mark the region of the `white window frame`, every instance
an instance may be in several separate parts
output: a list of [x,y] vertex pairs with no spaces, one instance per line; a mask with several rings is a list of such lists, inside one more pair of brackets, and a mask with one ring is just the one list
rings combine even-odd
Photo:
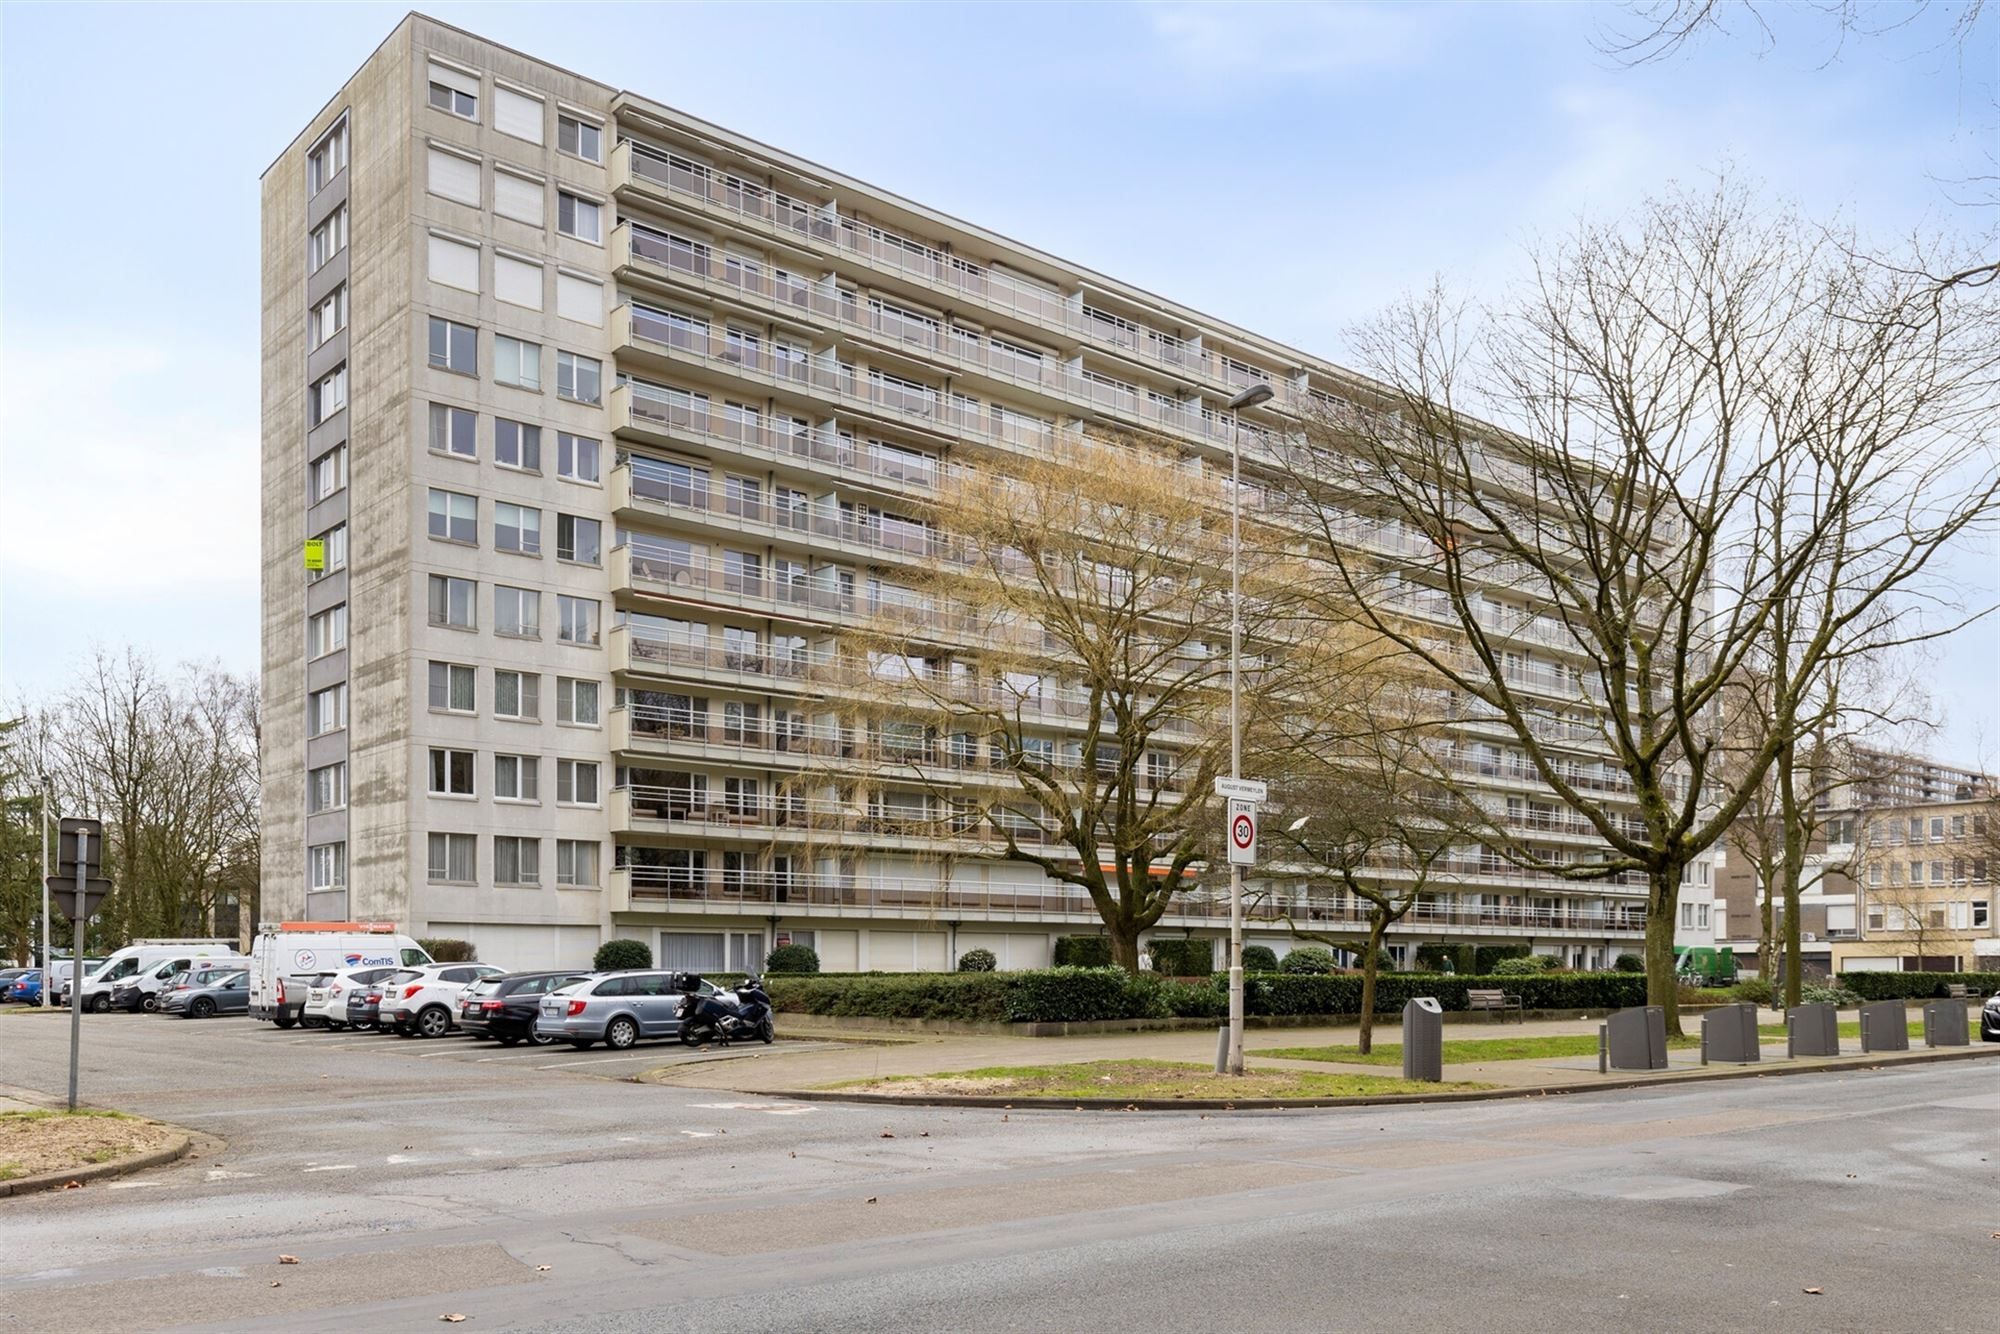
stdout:
[[[591,728],[602,728],[602,683],[596,679],[557,676],[557,722],[562,725]],[[592,708],[588,720],[579,719],[577,705],[581,687],[587,687]]]
[[[476,835],[438,831],[427,834],[427,883],[476,884],[478,875]],[[469,867],[462,868],[454,864],[459,861],[459,853],[469,852]],[[454,875],[453,870],[469,869],[470,875]],[[442,860],[437,856],[441,848],[444,854]]]
[[537,393],[541,392],[540,367],[541,343],[496,333],[494,340],[494,363],[493,378],[496,383]]
[[511,752],[498,752],[494,755],[493,798],[496,802],[529,805],[541,805],[539,786],[539,755]]
[[[477,670],[475,666],[440,660],[430,660],[427,665],[426,698],[430,711],[468,716],[477,715]],[[452,702],[456,695],[456,684],[462,680],[467,682],[467,694],[471,702],[462,708]],[[435,701],[435,694],[440,677],[440,669],[444,669],[442,675],[445,702],[441,705]]]
[[[537,590],[495,583],[494,588],[494,633],[497,637],[537,640],[541,638],[539,613],[541,592]],[[512,618],[517,628],[503,629],[503,606],[512,602]]]
[[[476,773],[478,753],[474,750],[445,746],[428,747],[427,768],[427,794],[433,798],[477,799]],[[461,766],[464,784],[463,791],[454,786]]]
[[[564,806],[596,808],[602,805],[601,766],[600,761],[558,758],[557,766],[556,805]],[[588,774],[589,800],[578,800],[579,779]]]
[[[601,858],[601,844],[595,840],[558,838],[557,844],[556,883],[558,887],[573,888],[595,888],[599,881]],[[588,870],[580,874],[577,864],[579,851],[588,849]]]
[[[499,719],[524,722],[539,722],[540,673],[508,669],[494,669],[493,716]],[[502,677],[514,677],[515,712],[504,712],[501,707]]]
[[346,846],[344,840],[308,847],[307,855],[308,889],[312,891],[339,890],[346,888]]
[[[541,843],[540,837],[515,835],[495,835],[493,839],[494,851],[494,882],[495,886],[538,887],[540,883],[539,870],[539,854]],[[504,843],[510,848],[515,862],[514,875],[508,876],[503,871],[504,861],[501,850]]]
[[[459,576],[432,573],[427,576],[427,612],[428,624],[435,627],[477,631],[477,581]],[[431,607],[431,591],[441,586],[444,588],[446,618],[442,620],[428,617]],[[465,592],[464,602],[466,619],[463,623],[450,619],[456,599],[454,595],[462,585]]]
[[[599,200],[565,189],[558,189],[557,229],[559,234],[594,245],[603,245],[603,203]],[[571,227],[564,227],[563,222],[566,204]],[[587,217],[590,225],[587,231],[582,227]]]
[[[602,487],[602,438],[583,436],[569,432],[557,431],[557,474],[559,478],[582,485]],[[577,464],[585,452],[587,445],[592,469],[591,476],[583,476],[578,473]]]
[[[562,154],[602,166],[604,129],[603,122],[558,108],[558,123],[557,150]],[[576,147],[565,147],[564,142],[565,132],[573,127]],[[586,136],[595,140],[595,153],[583,152]]]

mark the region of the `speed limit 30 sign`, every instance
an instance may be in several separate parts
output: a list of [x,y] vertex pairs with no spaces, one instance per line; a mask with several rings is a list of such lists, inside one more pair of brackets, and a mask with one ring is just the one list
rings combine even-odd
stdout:
[[1254,865],[1256,861],[1257,829],[1257,815],[1255,803],[1247,800],[1231,800],[1229,804],[1227,830],[1228,862],[1233,865]]

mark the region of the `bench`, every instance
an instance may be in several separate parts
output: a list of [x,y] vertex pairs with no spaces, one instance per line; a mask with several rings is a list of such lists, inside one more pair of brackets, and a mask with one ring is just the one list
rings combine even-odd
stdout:
[[1489,1023],[1491,1013],[1513,1011],[1521,1016],[1521,1021],[1525,1023],[1525,1012],[1523,1000],[1519,995],[1505,992],[1499,989],[1467,989],[1468,1010],[1489,1012]]
[[1964,1000],[1969,998],[1968,984],[1947,984],[1946,994],[1948,999]]

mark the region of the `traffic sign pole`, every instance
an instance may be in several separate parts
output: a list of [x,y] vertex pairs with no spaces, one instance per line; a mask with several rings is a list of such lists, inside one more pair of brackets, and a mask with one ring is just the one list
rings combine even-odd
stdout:
[[[77,848],[75,893],[76,897],[73,926],[70,1051],[68,1089],[68,1109],[73,1112],[78,1104],[80,1023],[82,1000],[82,966],[84,939],[84,924],[88,915],[86,892],[90,867],[87,855],[90,836],[88,831],[80,828],[77,834]],[[50,980],[45,974],[44,985],[45,991]]]

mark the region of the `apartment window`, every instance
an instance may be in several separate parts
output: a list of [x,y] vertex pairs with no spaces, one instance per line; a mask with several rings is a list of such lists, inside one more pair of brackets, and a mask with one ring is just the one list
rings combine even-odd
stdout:
[[477,208],[482,203],[481,174],[481,160],[475,157],[469,157],[432,145],[428,151],[427,183],[429,192]]
[[347,238],[347,207],[342,203],[308,235],[308,273],[315,272],[329,260],[345,249]]
[[540,509],[505,502],[495,502],[494,543],[497,549],[527,555],[540,555],[539,527]]
[[432,796],[474,796],[474,775],[475,752],[444,748],[431,748],[429,752],[430,769],[429,791]]
[[429,447],[432,452],[450,454],[469,459],[477,457],[476,434],[476,414],[469,410],[432,402],[429,406]]
[[428,665],[428,692],[429,708],[433,710],[466,713],[476,712],[476,672],[473,666],[432,660]]
[[474,883],[476,879],[476,838],[469,834],[432,833],[428,837],[428,879],[433,882]]
[[497,252],[494,260],[495,294],[498,300],[538,312],[543,309],[544,297],[543,269],[540,264]]
[[495,438],[494,453],[496,465],[531,472],[540,472],[540,427],[504,418],[496,418],[494,432]]
[[601,523],[597,520],[559,513],[557,529],[557,555],[559,559],[595,566],[601,564]]
[[542,181],[513,172],[497,168],[494,175],[494,211],[497,215],[528,223],[538,228],[545,226],[545,190]]
[[494,836],[494,880],[496,884],[533,886],[539,884],[539,839],[513,836]]
[[1706,929],[1710,924],[1710,905],[1706,903],[1697,904],[1697,929]]
[[1936,885],[1945,883],[1945,863],[1941,860],[1933,860],[1928,863],[1929,869],[1929,883]]
[[344,283],[333,290],[324,300],[311,311],[309,319],[309,343],[316,349],[346,327],[347,309],[346,290]]
[[569,115],[558,114],[558,150],[593,162],[602,162],[602,131],[600,126]]
[[539,591],[496,584],[494,592],[495,611],[494,633],[504,636],[527,638],[539,638]]
[[317,658],[345,649],[347,641],[347,609],[345,604],[339,604],[308,618],[308,658]]
[[494,795],[496,800],[538,802],[539,756],[500,754],[495,756]]
[[1972,859],[1971,876],[1973,883],[1986,883],[1988,872],[1987,859],[1983,857],[1976,857]]
[[1923,838],[1923,829],[1924,823],[1921,818],[1910,818],[1908,822],[1908,841],[1913,844],[1920,842]]
[[1871,863],[1868,869],[1868,882],[1871,887],[1879,887],[1882,883],[1882,867],[1880,863]]
[[432,107],[466,119],[477,119],[478,78],[433,62],[429,66],[429,102]]
[[307,583],[315,583],[327,576],[345,568],[347,563],[347,529],[345,524],[339,524],[319,535],[319,540],[323,542],[324,568],[307,572]]
[[431,538],[476,545],[478,536],[478,504],[476,496],[430,487],[428,494],[428,531]]
[[539,674],[497,669],[494,673],[494,713],[496,717],[536,722],[539,718]]
[[558,393],[560,397],[584,403],[597,404],[601,402],[602,367],[599,360],[564,351],[558,351]]
[[1867,929],[1878,931],[1885,929],[1885,910],[1883,906],[1870,904],[1867,910]]
[[594,680],[575,678],[557,677],[557,720],[561,723],[596,727],[599,722],[599,683]]
[[308,426],[315,427],[346,407],[347,369],[343,364],[310,387],[308,398]]
[[581,645],[597,645],[600,641],[600,601],[558,594],[559,620],[559,641]]
[[593,243],[601,243],[601,205],[565,191],[559,191],[559,206],[558,229],[563,234]]
[[1942,841],[1945,836],[1946,822],[1943,817],[1932,817],[1929,823],[1929,836],[1932,841]]
[[1694,905],[1691,903],[1681,904],[1681,925],[1683,929],[1694,929]]
[[596,484],[600,482],[600,440],[557,432],[558,451],[557,476],[576,481]]
[[427,237],[428,276],[431,281],[472,293],[480,292],[480,248],[478,244],[433,232]]
[[346,766],[344,762],[338,762],[308,772],[308,814],[316,814],[343,808],[346,804]]
[[498,383],[540,392],[540,345],[506,336],[495,336],[494,378]]
[[346,446],[338,446],[308,464],[308,504],[316,504],[343,489],[347,483],[347,465]]
[[344,118],[308,153],[306,168],[308,197],[315,195],[334,179],[347,165],[348,153],[348,127]]
[[428,362],[431,367],[477,376],[477,330],[471,326],[433,316],[429,320]]
[[503,86],[496,82],[493,98],[493,122],[495,130],[540,146],[544,138],[544,105],[541,99]]
[[433,574],[429,578],[429,624],[464,629],[475,628],[474,604],[476,585],[472,580]]
[[1970,906],[1972,928],[1987,928],[1990,924],[1990,900],[1973,900]]
[[559,271],[556,278],[557,312],[561,318],[596,327],[602,327],[604,318],[604,285],[598,281]]
[[322,735],[345,727],[347,722],[347,696],[345,683],[339,683],[308,695],[308,736]]
[[309,888],[313,890],[342,889],[346,884],[346,850],[344,842],[338,842],[308,847],[308,866]]
[[560,759],[557,762],[557,804],[586,805],[595,806],[599,803],[598,786],[598,762]]
[[556,883],[562,886],[595,886],[598,880],[599,844],[590,841],[557,839],[557,854]]

